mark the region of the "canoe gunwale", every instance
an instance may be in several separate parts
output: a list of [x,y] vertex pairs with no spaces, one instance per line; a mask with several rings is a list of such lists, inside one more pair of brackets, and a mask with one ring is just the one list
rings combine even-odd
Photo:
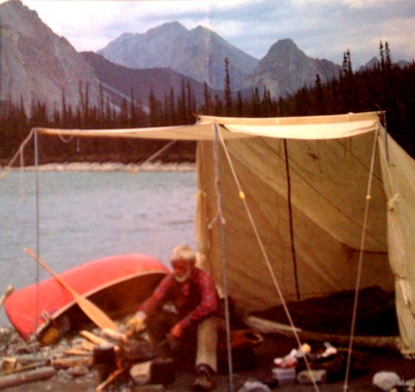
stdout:
[[[112,287],[138,278],[157,275],[166,276],[167,272],[161,269],[150,269],[152,270],[139,271],[136,273],[125,276],[118,278],[99,286],[95,287],[94,289],[82,294],[84,297],[89,299],[95,295],[100,293]],[[77,302],[74,299],[69,302],[57,310],[51,315],[47,314],[47,318],[43,317],[43,312],[41,315],[45,322],[38,326],[34,333],[34,337],[38,338],[43,335],[45,331],[56,323],[56,320],[65,315],[68,311],[77,306]]]

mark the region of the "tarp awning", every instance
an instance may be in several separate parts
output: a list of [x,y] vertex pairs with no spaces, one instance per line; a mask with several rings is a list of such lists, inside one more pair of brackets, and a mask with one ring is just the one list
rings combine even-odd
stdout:
[[85,137],[115,137],[178,140],[214,140],[214,124],[219,125],[223,139],[232,139],[257,136],[294,139],[334,139],[353,136],[375,130],[379,121],[377,112],[368,112],[366,113],[325,116],[294,117],[280,118],[245,118],[245,119],[230,117],[200,116],[196,124],[179,126],[104,130],[100,129],[94,130],[77,130],[41,128],[36,128],[38,134]]

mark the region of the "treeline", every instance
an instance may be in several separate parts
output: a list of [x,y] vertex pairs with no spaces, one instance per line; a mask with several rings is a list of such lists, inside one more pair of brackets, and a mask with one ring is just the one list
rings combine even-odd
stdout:
[[[132,97],[121,102],[118,111],[105,100],[101,91],[97,107],[90,107],[88,96],[88,86],[80,86],[80,105],[74,109],[66,105],[64,95],[62,99],[62,110],[55,109],[51,115],[44,104],[39,102],[32,107],[30,117],[26,114],[22,101],[18,104],[2,102],[0,110],[0,165],[7,164],[33,127],[93,129],[127,128],[192,124],[196,121],[195,113],[223,116],[252,117],[274,117],[320,115],[382,110],[386,111],[387,130],[411,155],[415,157],[415,62],[403,67],[393,63],[388,43],[380,43],[379,52],[380,61],[371,68],[353,71],[350,51],[344,52],[342,69],[337,79],[323,83],[317,74],[314,85],[304,87],[294,94],[275,100],[267,89],[260,90],[256,89],[247,94],[231,92],[228,59],[224,61],[225,75],[223,95],[213,94],[205,83],[204,88],[204,103],[198,106],[190,85],[183,83],[178,93],[170,89],[161,101],[150,91],[148,111]],[[168,141],[161,141],[113,138],[109,139],[74,138],[67,140],[57,137],[40,137],[39,143],[41,163],[78,161],[101,162],[106,161],[139,163],[157,153]],[[160,158],[166,161],[194,161],[195,142],[175,142]],[[31,164],[33,160],[33,146],[28,146],[25,155],[26,164]]]
[[388,45],[380,43],[380,61],[370,69],[364,69],[353,73],[350,52],[344,54],[341,74],[337,80],[322,84],[317,74],[315,85],[311,88],[304,87],[293,95],[281,101],[278,109],[277,116],[299,115],[300,116],[333,114],[382,110],[386,112],[384,124],[388,132],[411,156],[415,158],[415,61],[405,66],[393,63]]

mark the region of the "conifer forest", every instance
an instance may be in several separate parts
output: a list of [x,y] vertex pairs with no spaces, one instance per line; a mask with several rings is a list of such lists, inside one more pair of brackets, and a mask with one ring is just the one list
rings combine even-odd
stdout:
[[[374,67],[353,71],[350,51],[344,53],[341,71],[337,79],[322,83],[318,74],[313,85],[305,86],[293,94],[277,99],[272,99],[268,90],[255,89],[248,94],[236,93],[230,90],[229,65],[228,59],[224,60],[225,74],[223,96],[213,94],[205,83],[204,88],[204,102],[197,107],[191,87],[183,83],[180,91],[166,90],[164,99],[160,101],[151,92],[149,98],[149,110],[145,112],[134,99],[124,99],[117,111],[108,104],[103,103],[97,107],[91,107],[85,97],[88,93],[85,86],[80,86],[80,103],[77,108],[67,107],[63,96],[61,109],[49,113],[44,103],[38,102],[32,106],[30,116],[26,113],[22,103],[18,104],[2,101],[0,107],[0,165],[6,166],[34,127],[73,129],[104,129],[150,127],[195,124],[197,114],[242,117],[279,117],[342,114],[350,112],[385,111],[384,124],[388,133],[413,157],[415,157],[415,61],[403,66],[392,62],[388,43],[379,46],[380,60]],[[58,137],[48,137],[39,139],[41,163],[93,162],[141,163],[165,146],[166,141],[121,139],[79,138],[64,141]],[[176,142],[159,158],[166,162],[195,161],[195,142]],[[33,165],[33,146],[29,145],[25,150],[25,164]]]

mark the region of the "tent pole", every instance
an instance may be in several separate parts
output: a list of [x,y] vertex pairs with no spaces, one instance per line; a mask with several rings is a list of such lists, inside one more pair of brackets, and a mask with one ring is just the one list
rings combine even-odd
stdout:
[[230,327],[229,304],[227,281],[227,270],[225,252],[224,227],[224,221],[222,211],[222,193],[220,177],[220,169],[219,146],[220,143],[219,138],[219,131],[218,124],[214,123],[215,136],[214,145],[215,167],[216,190],[217,194],[218,224],[218,229],[222,270],[222,282],[224,297],[225,313],[227,344],[229,379],[229,391],[233,392],[233,368],[232,359],[231,338]]
[[[39,180],[39,152],[38,133],[36,128],[34,131],[34,154],[35,176],[35,205],[36,235],[36,254],[40,255],[40,204],[39,195],[40,191]],[[35,322],[34,329],[36,332],[38,327],[39,307],[38,301],[39,297],[39,286],[38,284],[40,280],[40,268],[38,264],[36,267],[36,295],[35,318]]]

